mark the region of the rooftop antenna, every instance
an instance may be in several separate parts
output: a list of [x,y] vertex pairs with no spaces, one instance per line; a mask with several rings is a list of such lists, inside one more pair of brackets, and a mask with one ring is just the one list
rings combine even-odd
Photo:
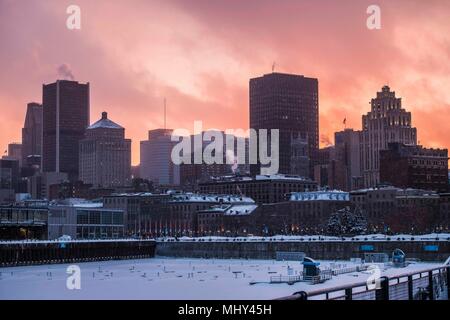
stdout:
[[276,64],[275,60],[272,65],[272,73],[274,73]]
[[164,129],[166,129],[166,99],[164,96]]

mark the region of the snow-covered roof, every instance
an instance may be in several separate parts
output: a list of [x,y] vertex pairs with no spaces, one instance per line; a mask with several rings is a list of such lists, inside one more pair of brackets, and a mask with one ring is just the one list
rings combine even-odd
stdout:
[[290,175],[277,174],[273,175],[256,175],[255,179],[258,180],[287,180],[302,181],[311,180],[304,177],[299,176],[295,175]]
[[126,193],[128,192],[124,192],[120,193],[113,193],[110,195],[104,197],[139,197],[158,196],[162,196],[166,194],[159,194],[148,192],[132,192]]
[[187,193],[179,194],[173,195],[171,201],[176,202],[213,202],[236,203],[254,203],[254,200],[249,197],[240,196],[234,195],[219,195],[203,194]]
[[295,192],[291,193],[290,197],[290,201],[315,201],[313,200],[320,201],[349,201],[349,193],[344,191],[336,190],[330,191],[324,191],[302,192]]
[[240,204],[238,205],[232,205],[228,208],[225,210],[224,214],[227,215],[250,215],[253,211],[257,209],[258,206],[255,204]]
[[83,199],[77,198],[69,198],[63,200],[53,201],[50,205],[51,207],[58,206],[70,206],[82,208],[102,208],[104,203],[100,202],[95,202]]
[[406,198],[421,197],[430,197],[439,198],[439,194],[438,194],[434,191],[420,189],[410,188],[403,189],[401,188],[390,186],[384,186],[386,187],[375,188],[371,188],[361,189],[350,191],[350,194],[357,194],[366,193],[374,191],[395,191],[396,193],[395,197],[399,198],[408,197]]
[[355,190],[353,190],[349,193],[366,193],[372,191],[383,191],[402,190],[396,187],[390,186],[385,186],[387,187],[375,188],[367,188]]
[[308,178],[296,175],[276,174],[273,175],[256,175],[254,178],[249,176],[228,176],[212,177],[211,180],[218,182],[223,182],[244,181],[257,181],[276,180],[299,181],[303,181],[314,182]]

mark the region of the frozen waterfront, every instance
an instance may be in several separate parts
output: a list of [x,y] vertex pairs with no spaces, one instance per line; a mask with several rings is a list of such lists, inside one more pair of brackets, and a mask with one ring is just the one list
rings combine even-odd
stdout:
[[[150,259],[111,261],[83,263],[77,264],[81,269],[81,290],[69,290],[66,286],[67,275],[66,270],[70,264],[0,268],[0,299],[158,299],[162,300],[171,299],[272,299],[289,295],[297,291],[308,291],[342,284],[366,281],[370,274],[363,272],[357,272],[339,275],[321,284],[313,285],[304,282],[291,285],[260,283],[251,286],[249,282],[269,282],[270,276],[283,275],[294,275],[303,269],[301,263],[269,260],[240,260],[154,258]],[[414,263],[405,268],[386,268],[380,263],[381,275],[393,276],[440,265],[440,263]],[[349,261],[321,261],[320,267],[350,267],[355,264]]]

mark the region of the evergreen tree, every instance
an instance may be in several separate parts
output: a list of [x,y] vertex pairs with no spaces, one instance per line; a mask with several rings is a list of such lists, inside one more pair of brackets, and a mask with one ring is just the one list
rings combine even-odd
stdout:
[[367,222],[360,210],[356,209],[352,211],[349,207],[345,207],[333,213],[330,217],[327,226],[327,234],[335,236],[351,236],[363,234],[367,232]]

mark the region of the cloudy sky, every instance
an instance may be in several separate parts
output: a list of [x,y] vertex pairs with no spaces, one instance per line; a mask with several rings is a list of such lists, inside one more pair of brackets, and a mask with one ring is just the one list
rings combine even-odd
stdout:
[[[0,147],[5,149],[9,142],[20,141],[27,101],[42,102],[42,83],[49,83],[61,77],[61,69],[72,73],[78,81],[91,83],[91,120],[96,121],[104,110],[109,111],[109,117],[126,128],[126,135],[133,140],[133,164],[139,163],[139,141],[146,138],[148,130],[163,127],[163,99],[167,98],[167,127],[193,129],[193,120],[202,120],[205,128],[248,128],[248,79],[270,72],[274,60],[278,71],[319,78],[320,132],[323,145],[333,140],[333,132],[342,129],[342,120],[347,117],[347,127],[361,128],[361,115],[369,110],[369,100],[387,83],[402,99],[404,108],[413,112],[413,124],[419,129],[419,143],[432,147],[450,147],[450,1],[390,0],[327,1],[275,0],[107,0],[86,1],[82,0],[0,0]],[[381,7],[381,30],[370,30],[366,28],[367,6],[375,3]],[[81,30],[66,29],[66,7],[76,3],[81,9]]]

